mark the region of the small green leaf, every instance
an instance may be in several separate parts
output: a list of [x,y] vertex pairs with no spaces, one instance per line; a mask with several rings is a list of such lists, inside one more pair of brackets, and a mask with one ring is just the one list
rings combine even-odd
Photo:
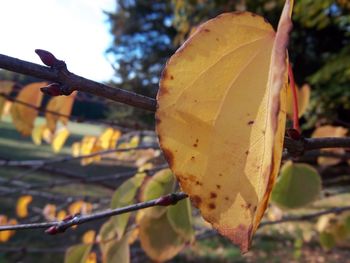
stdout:
[[312,166],[305,164],[295,164],[291,162],[285,163],[281,169],[280,175],[272,192],[271,198],[274,203],[281,208],[290,209],[299,208],[311,203],[319,197],[321,189],[321,180],[320,176],[316,170]]
[[350,216],[347,216],[344,220],[344,225],[346,229],[347,233],[349,233],[350,235]]
[[92,246],[92,244],[81,244],[77,245],[74,245],[67,249],[65,256],[64,263],[85,263],[86,260],[91,250]]
[[139,235],[142,248],[151,259],[157,262],[162,262],[168,260],[172,258],[180,252],[184,246],[185,240],[174,230],[169,221],[166,213],[163,213],[160,217],[156,218],[147,215],[150,213],[148,213],[142,217],[140,224],[140,231]]
[[325,249],[328,250],[332,249],[335,245],[336,243],[335,236],[334,238],[333,234],[326,232],[321,232],[319,236],[321,246]]
[[[146,201],[154,199],[173,192],[175,184],[175,179],[170,169],[163,169],[155,174],[152,178],[147,181],[141,195],[141,201]],[[148,213],[151,217],[159,217],[168,209],[165,207],[154,207],[146,209],[149,211],[153,211]]]
[[111,209],[114,209],[119,207],[125,205],[133,203],[136,192],[141,185],[145,177],[145,173],[139,173],[127,180],[122,184],[121,184],[115,192],[112,198],[111,205]]
[[102,242],[110,240],[117,237],[117,233],[116,229],[112,221],[112,218],[109,219],[109,220],[104,223],[101,227],[99,232],[99,236]]
[[[135,196],[145,177],[145,174],[137,174],[133,177],[125,181],[115,192],[112,198],[111,205],[111,209],[113,209],[133,204],[134,202]],[[117,232],[119,239],[123,234],[126,226],[130,217],[130,213],[126,213],[113,217],[111,219]]]
[[168,207],[167,216],[170,224],[176,232],[186,239],[187,240],[192,240],[194,232],[192,226],[192,219],[190,201],[187,199],[179,201],[176,205],[170,206]]
[[175,182],[174,177],[170,170],[171,169],[163,169],[154,174],[152,178],[149,180],[145,186],[144,191],[143,189],[141,200],[146,201],[151,200],[170,193],[173,191],[174,185]]
[[129,263],[130,261],[130,251],[128,241],[129,236],[130,235],[126,234],[119,240],[114,240],[107,243],[108,248],[105,249],[103,255],[103,262],[106,263],[116,263],[114,262],[123,263]]

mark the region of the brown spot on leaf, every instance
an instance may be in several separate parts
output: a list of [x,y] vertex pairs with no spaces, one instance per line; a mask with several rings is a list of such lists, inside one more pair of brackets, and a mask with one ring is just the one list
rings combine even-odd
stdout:
[[194,206],[198,208],[202,202],[201,196],[200,198],[198,195],[194,195],[194,196],[190,198]]
[[199,143],[198,137],[195,141],[195,144],[194,142],[193,147],[198,147],[198,141]]
[[218,185],[217,183],[216,187],[217,189],[221,189],[221,185]]
[[247,156],[249,154],[249,150],[248,149],[245,153]]
[[197,181],[195,176],[191,174],[190,174],[187,176],[190,181],[195,182]]
[[210,30],[208,29],[204,29],[204,32],[210,32]]
[[219,42],[219,38],[215,38],[215,40]]
[[217,174],[221,177],[224,175],[221,173]]
[[224,199],[227,201],[229,201],[229,197],[227,195]]
[[251,208],[251,203],[246,203],[248,204],[242,204],[241,207],[248,210]]
[[253,125],[254,123],[254,121],[252,120],[247,123],[249,125]]
[[216,208],[216,205],[213,203],[209,203],[208,207],[210,208],[208,209],[212,209],[212,210]]
[[214,199],[215,197],[216,199],[217,195],[215,192],[211,192],[210,194],[210,198]]
[[202,186],[203,184],[201,182],[197,181],[196,180],[196,185]]
[[192,155],[191,160],[194,161],[195,159],[194,155],[193,157]]
[[174,78],[173,74],[172,76],[171,74],[170,79],[173,80]]

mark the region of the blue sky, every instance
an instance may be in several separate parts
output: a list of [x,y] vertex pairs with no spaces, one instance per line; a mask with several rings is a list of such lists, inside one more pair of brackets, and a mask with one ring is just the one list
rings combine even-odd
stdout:
[[3,0],[0,4],[1,13],[0,18],[0,30],[1,34],[0,47],[0,53],[36,63],[41,63],[34,51],[37,48],[44,49],[50,51],[58,58],[66,61],[69,70],[79,75],[98,81],[103,81],[111,79],[113,75],[113,70],[106,58],[103,52],[108,48],[112,41],[112,37],[109,32],[109,23],[106,22],[107,17],[103,14],[102,10],[111,11],[115,10],[115,0],[7,0]]

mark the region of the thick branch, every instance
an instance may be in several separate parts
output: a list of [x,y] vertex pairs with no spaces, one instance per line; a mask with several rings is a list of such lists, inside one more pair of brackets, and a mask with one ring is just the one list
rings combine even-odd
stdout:
[[82,77],[74,74],[68,71],[63,72],[64,74],[59,70],[55,68],[47,67],[8,56],[0,54],[0,68],[19,73],[59,83],[71,87],[72,89],[92,94],[109,99],[132,106],[150,111],[156,111],[156,99],[151,98],[128,91],[117,88],[113,88],[106,85]]
[[327,148],[343,148],[350,147],[350,137],[340,137],[311,138],[303,138],[299,140],[295,140],[291,138],[287,137],[285,137],[284,144],[284,146],[287,150],[289,154],[290,155],[294,157],[303,156],[304,152],[318,149]]

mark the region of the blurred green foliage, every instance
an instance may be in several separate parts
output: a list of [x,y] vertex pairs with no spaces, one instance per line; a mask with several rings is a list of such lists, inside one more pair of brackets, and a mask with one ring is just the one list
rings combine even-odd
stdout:
[[[117,80],[115,84],[123,88],[154,97],[157,91],[159,78],[163,67],[166,61],[186,38],[193,27],[223,12],[248,10],[266,17],[276,27],[284,0],[185,0],[148,1],[144,0],[117,0],[117,7],[115,13],[108,13],[114,39],[114,43],[107,52],[113,56]],[[322,1],[304,0],[295,0],[295,4],[293,18],[294,24],[289,51],[298,85],[308,82],[312,88],[312,100],[306,117],[307,121],[305,127],[310,128],[320,121],[325,123],[342,122],[350,122],[350,90],[347,85],[350,79],[350,3],[346,0],[326,0]],[[133,109],[126,110],[122,105],[110,109],[110,117],[131,120],[131,115],[136,113],[136,120],[148,123],[152,119],[152,115]]]

